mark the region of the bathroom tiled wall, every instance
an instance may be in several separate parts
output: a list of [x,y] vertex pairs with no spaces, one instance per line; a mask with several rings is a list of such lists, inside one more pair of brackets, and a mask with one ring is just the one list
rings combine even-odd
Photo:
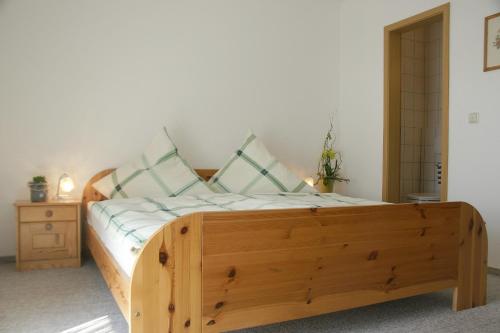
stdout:
[[425,33],[423,28],[411,31],[402,34],[401,47],[401,139],[401,154],[400,197],[401,201],[405,201],[407,194],[420,191],[421,181],[421,146],[425,116]]
[[425,108],[425,119],[423,147],[424,151],[422,161],[423,168],[422,181],[422,191],[436,193],[440,191],[440,185],[438,179],[438,170],[437,165],[441,160],[441,147],[440,143],[441,139],[441,74],[441,67],[442,63],[441,48],[442,22],[437,22],[426,26],[424,31],[425,35],[425,97],[426,101]]
[[441,30],[442,23],[438,22],[402,34],[401,75],[401,166],[400,187],[400,198],[402,202],[407,201],[406,197],[409,193],[424,192],[439,192],[439,187],[437,177],[437,169],[436,165],[440,160],[440,106],[441,50],[440,46]]

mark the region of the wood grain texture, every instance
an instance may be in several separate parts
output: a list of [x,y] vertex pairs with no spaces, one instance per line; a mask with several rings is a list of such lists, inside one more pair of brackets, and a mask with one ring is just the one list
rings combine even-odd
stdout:
[[14,203],[14,206],[19,207],[37,207],[50,205],[57,206],[72,206],[77,204],[81,204],[81,200],[67,199],[69,200],[63,199],[65,200],[51,200],[44,202],[32,202],[28,200],[19,200]]
[[217,332],[300,318],[429,292],[441,289],[454,287],[457,283],[459,250],[458,244],[462,207],[461,203],[444,203],[421,205],[395,205],[307,210],[293,210],[211,213],[205,213],[203,225],[203,312],[204,332]]
[[[111,168],[99,172],[88,181],[83,190],[81,215],[84,222],[84,234],[86,246],[96,262],[98,267],[122,313],[132,328],[132,323],[130,320],[130,297],[131,281],[127,275],[123,272],[112,256],[106,249],[93,229],[87,222],[87,206],[90,201],[102,201],[108,199],[93,188],[93,184],[113,172],[115,169]],[[208,180],[218,171],[216,169],[197,169],[196,171],[203,179]],[[164,244],[174,245],[170,238],[170,232],[167,226],[161,233],[166,240]],[[168,276],[159,274],[159,277],[161,286],[169,286]],[[140,321],[134,314],[133,327],[141,327],[142,323],[142,317]],[[159,272],[152,271],[144,274],[150,277]],[[157,328],[166,327],[166,323],[160,321]],[[136,264],[137,272],[141,271],[141,265]],[[155,237],[150,242],[150,246],[154,247]],[[151,311],[151,306],[144,312],[148,315]],[[134,295],[142,295],[135,291]],[[137,279],[142,275],[137,273]],[[202,318],[198,314],[197,318]],[[158,311],[164,308],[160,307]],[[152,265],[147,267],[154,267]],[[138,302],[137,298],[134,299]]]
[[17,239],[16,250],[16,266],[18,270],[23,270],[68,267],[79,267],[81,263],[81,232],[80,201],[60,202],[55,201],[40,203],[32,203],[24,201],[15,202],[17,220],[16,235]]
[[86,244],[104,279],[119,308],[126,320],[129,320],[130,281],[130,280],[106,249],[103,243],[102,243],[91,225],[84,223],[86,239]]
[[[487,249],[485,227],[480,217],[470,205],[462,203],[417,204],[340,208],[198,213],[180,218],[164,228],[146,245],[134,271],[132,294],[132,318],[131,327],[133,332],[219,332],[295,319],[377,303],[450,288],[458,289],[457,300],[466,299],[460,309],[484,304],[486,295],[485,282]],[[462,233],[470,229],[470,219],[477,221],[471,233],[479,236],[469,239],[470,246],[461,247]],[[160,261],[161,253],[169,254],[165,266]],[[179,238],[183,231],[187,234],[194,231],[189,238]],[[471,282],[467,274],[480,277]],[[469,258],[469,265],[463,265],[463,258]],[[467,302],[468,295],[478,303]]]
[[118,267],[90,229],[90,248],[113,294],[130,325],[130,331],[134,333],[151,332],[219,332],[295,319],[392,300],[449,288],[455,288],[453,307],[457,311],[486,303],[487,238],[485,225],[476,209],[465,203],[449,203],[383,205],[309,209],[295,209],[197,213],[181,217],[163,227],[147,242],[139,256],[131,280],[123,279]]
[[468,204],[463,204],[461,216],[462,220],[460,225],[458,273],[458,285],[454,290],[453,305],[453,309],[457,311],[487,304],[486,303],[487,265],[487,253],[488,247],[486,226],[478,211]]
[[135,265],[131,281],[131,301],[129,310],[131,315],[129,322],[130,332],[149,332],[153,333],[166,332],[172,332],[173,322],[173,315],[175,312],[173,301],[175,257],[174,255],[173,226],[170,224],[163,228],[151,238],[143,249]]
[[40,260],[71,258],[76,258],[79,256],[77,242],[77,221],[52,222],[41,222],[21,223],[20,228],[20,238],[21,240],[19,253],[21,261]]
[[19,222],[31,222],[54,221],[71,221],[76,220],[78,211],[75,207],[77,205],[67,206],[48,205],[44,206],[37,206],[29,207],[25,206],[19,207]]
[[131,315],[130,326],[131,332],[157,333],[162,332],[201,332],[201,294],[201,274],[202,266],[201,239],[202,213],[198,213],[181,217],[165,227],[152,238],[144,248],[135,266],[132,278],[131,297]]
[[42,269],[50,269],[63,268],[74,267],[76,268],[81,266],[81,262],[79,258],[65,258],[63,259],[50,259],[46,260],[26,261],[20,261],[17,266],[17,269],[20,271],[37,270]]

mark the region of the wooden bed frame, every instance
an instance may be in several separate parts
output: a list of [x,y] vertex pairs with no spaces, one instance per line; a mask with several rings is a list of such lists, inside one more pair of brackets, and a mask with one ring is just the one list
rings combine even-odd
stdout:
[[[106,200],[91,185],[114,170],[110,169],[96,174],[85,187],[82,207],[87,245],[133,333],[177,332],[219,332],[307,317],[447,289],[454,288],[452,308],[457,311],[486,304],[487,236],[485,225],[479,213],[467,203],[453,202],[426,204],[407,204],[329,208],[196,213],[181,217],[159,230],[142,249],[130,279],[119,267],[102,243],[91,226],[86,223],[87,202]],[[208,179],[217,170],[196,170],[203,178]]]

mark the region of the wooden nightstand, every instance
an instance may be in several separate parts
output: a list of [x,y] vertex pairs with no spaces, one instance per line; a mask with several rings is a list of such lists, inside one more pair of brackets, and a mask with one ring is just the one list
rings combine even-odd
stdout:
[[81,244],[80,201],[52,201],[40,203],[32,203],[28,201],[18,201],[15,203],[17,214],[17,242],[16,265],[18,270],[40,269],[62,267],[79,267],[81,263]]

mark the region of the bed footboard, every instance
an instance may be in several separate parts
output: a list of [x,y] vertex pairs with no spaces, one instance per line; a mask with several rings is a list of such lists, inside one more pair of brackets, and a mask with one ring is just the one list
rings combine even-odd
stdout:
[[166,226],[152,238],[144,248],[138,260],[131,280],[130,329],[132,333],[143,332],[219,332],[306,317],[450,288],[454,288],[453,309],[460,310],[486,304],[487,235],[485,225],[478,212],[467,203],[438,203],[417,205],[411,204],[336,208],[200,213],[185,216]]

